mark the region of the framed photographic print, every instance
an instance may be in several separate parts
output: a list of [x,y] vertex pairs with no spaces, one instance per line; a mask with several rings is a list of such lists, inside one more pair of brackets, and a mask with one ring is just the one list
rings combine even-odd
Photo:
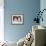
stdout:
[[23,24],[23,15],[12,15],[12,24]]

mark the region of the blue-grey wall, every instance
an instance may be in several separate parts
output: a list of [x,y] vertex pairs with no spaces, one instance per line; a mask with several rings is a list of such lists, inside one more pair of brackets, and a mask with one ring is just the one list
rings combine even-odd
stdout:
[[[12,41],[17,41],[21,38],[25,36],[30,30],[31,32],[33,18],[37,16],[36,15],[35,13],[39,11],[40,7],[40,0],[4,0],[4,28],[5,34],[4,32],[5,38],[5,40]],[[11,16],[14,14],[24,14],[24,24],[22,25],[12,25],[11,22]]]
[[[43,16],[43,23],[41,20],[40,25],[41,25],[46,27],[46,10],[43,12],[42,18]],[[46,4],[46,0],[41,0],[40,3],[40,10],[43,11],[41,10],[46,9]]]

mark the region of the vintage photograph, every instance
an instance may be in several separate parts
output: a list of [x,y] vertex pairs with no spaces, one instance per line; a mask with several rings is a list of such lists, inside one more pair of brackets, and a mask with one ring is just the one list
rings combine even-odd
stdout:
[[23,15],[12,15],[12,24],[23,24]]

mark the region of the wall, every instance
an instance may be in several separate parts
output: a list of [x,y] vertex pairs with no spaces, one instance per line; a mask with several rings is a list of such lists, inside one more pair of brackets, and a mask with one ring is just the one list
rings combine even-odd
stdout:
[[[39,11],[40,7],[40,0],[9,0],[11,1],[7,0],[4,0],[4,30],[5,40],[10,41],[17,41],[21,38],[25,36],[29,31],[31,31],[32,26],[32,22],[34,18],[35,16],[36,18],[36,14],[35,13]],[[24,14],[24,24],[22,25],[12,25],[11,22],[11,16],[14,14]]]
[[[40,25],[41,25],[46,27],[46,19],[45,21],[46,17],[46,10],[43,12],[42,18],[43,16],[43,23],[41,20]],[[44,9],[46,9],[46,4],[46,0],[41,0],[40,3],[40,7],[41,11]]]

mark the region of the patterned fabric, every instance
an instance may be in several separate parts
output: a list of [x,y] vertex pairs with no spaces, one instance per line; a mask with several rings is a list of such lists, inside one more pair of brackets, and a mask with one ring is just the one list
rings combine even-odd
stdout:
[[31,33],[29,32],[26,36],[26,38],[25,38],[23,46],[31,46],[31,45],[33,41],[33,37]]

